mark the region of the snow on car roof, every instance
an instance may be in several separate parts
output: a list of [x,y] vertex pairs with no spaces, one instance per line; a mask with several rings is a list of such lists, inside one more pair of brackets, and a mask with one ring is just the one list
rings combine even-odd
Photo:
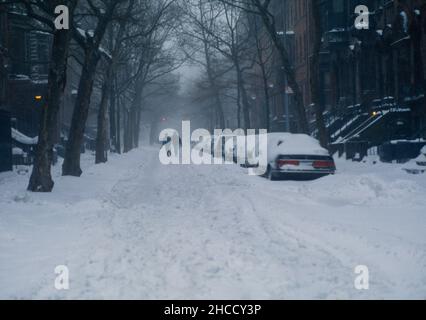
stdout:
[[279,133],[269,133],[268,136],[268,148],[271,152],[276,153],[287,155],[296,155],[304,154],[321,155],[329,155],[329,152],[325,149],[321,147],[318,141],[312,137],[305,134]]

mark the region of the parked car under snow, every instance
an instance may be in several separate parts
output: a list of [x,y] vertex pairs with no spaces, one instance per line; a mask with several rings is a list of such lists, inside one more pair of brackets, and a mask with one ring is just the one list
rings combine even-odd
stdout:
[[334,160],[326,149],[322,148],[317,140],[305,134],[277,133],[270,133],[268,136],[268,164],[267,171],[265,176],[271,180],[276,180],[280,179],[289,180],[311,180],[334,174],[336,170],[336,166]]
[[415,159],[410,161],[404,165],[403,170],[410,174],[422,174],[426,173],[426,146],[424,146],[421,150],[419,156]]

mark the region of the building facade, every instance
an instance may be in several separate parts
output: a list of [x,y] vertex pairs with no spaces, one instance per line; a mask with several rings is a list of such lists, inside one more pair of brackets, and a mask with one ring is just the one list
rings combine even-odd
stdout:
[[51,35],[43,31],[21,11],[11,5],[6,9],[6,5],[0,5],[0,63],[1,67],[0,88],[0,102],[1,108],[10,112],[12,119],[12,125],[19,131],[28,136],[33,137],[38,135],[39,117],[46,94],[51,42]]
[[[422,0],[317,0],[321,16],[321,29],[319,33],[314,28],[312,12],[312,2],[308,0],[275,0],[273,4],[277,31],[282,38],[291,59],[313,133],[315,133],[315,115],[312,107],[310,81],[310,66],[315,35],[320,34],[322,43],[320,54],[320,103],[324,107],[326,123],[332,143],[368,140],[370,145],[378,145],[389,140],[426,138],[426,105],[425,98],[426,84],[425,80],[426,68],[426,2]],[[291,91],[287,87],[284,73],[280,65],[279,58],[274,58],[271,80],[275,85],[271,93],[272,100],[271,117],[273,123],[272,131],[287,131],[286,118],[294,118],[292,112],[294,108]],[[364,4],[368,9],[368,28],[360,29],[356,25],[356,7]],[[290,131],[294,129],[294,125],[290,125]]]
[[[321,54],[323,95],[322,99],[329,116],[329,120],[342,119],[346,124],[350,121],[357,123],[374,114],[386,115],[388,123],[383,124],[383,134],[378,131],[365,138],[379,143],[387,139],[407,139],[425,136],[425,75],[424,70],[426,18],[425,2],[413,0],[397,1],[371,0],[359,1],[351,0],[349,1],[322,1],[323,33],[323,45]],[[362,4],[369,8],[369,26],[365,29],[358,29],[355,25],[355,7]],[[335,132],[333,138],[350,138]]]
[[[310,67],[309,63],[312,47],[312,37],[310,31],[312,21],[310,18],[310,1],[300,0],[288,0],[284,1],[274,1],[272,5],[272,10],[275,14],[275,21],[278,34],[286,49],[294,68],[296,80],[302,92],[304,104],[308,107],[311,103],[310,80]],[[282,64],[277,53],[273,59],[271,68],[272,70],[272,77],[271,81],[273,85],[271,89],[271,130],[276,131],[295,131],[297,126],[293,106],[293,94],[287,83],[286,77],[283,69],[279,67]],[[314,115],[312,115],[307,108],[309,120],[313,119]]]

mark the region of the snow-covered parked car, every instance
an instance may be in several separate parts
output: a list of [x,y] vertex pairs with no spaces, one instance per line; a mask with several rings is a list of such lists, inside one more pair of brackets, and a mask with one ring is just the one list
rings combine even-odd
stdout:
[[322,148],[317,140],[305,134],[277,133],[268,133],[268,165],[266,175],[270,180],[284,179],[289,180],[311,180],[334,174],[336,170],[336,166],[334,160],[326,149]]
[[415,159],[410,161],[404,165],[403,170],[410,174],[422,174],[426,173],[426,146],[425,146],[421,149],[419,157]]

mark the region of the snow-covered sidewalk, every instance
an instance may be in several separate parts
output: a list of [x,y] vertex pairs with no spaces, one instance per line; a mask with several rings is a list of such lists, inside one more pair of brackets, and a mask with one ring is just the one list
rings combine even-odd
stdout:
[[[265,179],[246,175],[243,169],[233,165],[221,166],[162,166],[158,159],[158,148],[145,147],[123,156],[113,156],[108,164],[95,166],[86,156],[84,174],[80,179],[56,176],[56,186],[52,194],[34,194],[24,191],[29,177],[12,173],[0,174],[0,298],[58,298],[203,299],[364,298],[426,298],[426,176],[406,175],[398,165],[373,165],[338,162],[339,174],[311,182],[271,182]],[[54,287],[56,265],[66,265],[70,271],[70,290],[58,292]],[[357,291],[354,286],[356,265],[367,265],[370,273],[370,290]]]

